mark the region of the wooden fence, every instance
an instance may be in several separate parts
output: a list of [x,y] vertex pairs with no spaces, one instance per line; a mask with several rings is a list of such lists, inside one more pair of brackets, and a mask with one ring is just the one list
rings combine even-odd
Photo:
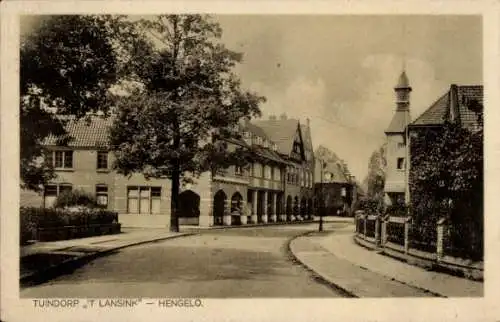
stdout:
[[452,236],[455,228],[448,224],[446,220],[440,220],[434,225],[414,224],[411,217],[382,216],[368,215],[362,211],[357,211],[355,215],[355,222],[356,226],[355,239],[359,244],[368,247],[375,248],[384,253],[417,264],[421,261],[424,267],[439,267],[463,272],[466,276],[476,279],[482,279],[483,273],[483,265],[482,248],[473,254],[463,252],[453,246]]

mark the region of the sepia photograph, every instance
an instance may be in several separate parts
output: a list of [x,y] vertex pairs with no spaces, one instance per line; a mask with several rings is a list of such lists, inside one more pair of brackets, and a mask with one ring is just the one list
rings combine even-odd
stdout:
[[30,301],[32,309],[115,308],[204,308],[208,299],[347,299],[483,298],[485,278],[484,151],[484,16],[477,14],[278,14],[162,13],[154,14],[19,14],[19,111],[18,184],[9,191],[18,195],[18,270],[19,299]]

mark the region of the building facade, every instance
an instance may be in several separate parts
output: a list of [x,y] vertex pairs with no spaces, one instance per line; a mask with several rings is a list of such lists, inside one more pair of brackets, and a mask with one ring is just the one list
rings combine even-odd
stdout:
[[[312,218],[313,201],[313,172],[311,166],[311,158],[307,158],[306,150],[312,148],[309,126],[305,131],[299,121],[282,116],[279,120],[275,118],[255,122],[245,121],[238,125],[243,139],[227,142],[228,149],[243,148],[252,156],[252,162],[244,166],[231,166],[215,173],[205,172],[191,184],[182,184],[179,197],[179,224],[184,225],[212,226],[223,225],[241,225],[257,223],[296,221]],[[58,138],[49,137],[44,143],[49,161],[54,167],[57,177],[43,188],[43,192],[39,194],[28,191],[21,191],[21,205],[50,207],[60,193],[66,190],[80,189],[95,196],[98,203],[110,210],[118,212],[120,221],[124,227],[167,227],[170,223],[170,200],[171,182],[167,179],[148,179],[138,173],[125,177],[112,170],[113,154],[108,148],[107,134],[112,120],[94,116],[89,124],[85,120],[69,121],[67,131],[72,139],[66,144],[59,144]],[[309,141],[304,142],[304,131]]]
[[386,137],[386,158],[387,162],[386,173],[384,188],[384,201],[386,205],[402,204],[406,202],[407,190],[407,185],[408,179],[406,170],[408,157],[407,139],[407,125],[411,123],[410,106],[410,93],[412,90],[406,73],[403,71],[399,78],[397,85],[394,89],[396,94],[396,109],[392,119],[388,127],[385,131]]
[[[354,179],[346,170],[346,165],[340,160],[334,160],[330,159],[322,160],[318,158],[315,167],[315,185],[314,183],[315,194],[318,200],[318,207],[322,201],[324,204],[324,215],[335,216],[346,216],[351,214],[352,206],[357,197],[356,183]],[[318,213],[322,209],[317,209]]]
[[399,79],[398,84],[395,88],[397,100],[397,109],[389,126],[385,132],[387,140],[387,152],[386,156],[387,162],[385,186],[384,188],[386,205],[392,205],[396,203],[411,203],[411,198],[409,186],[409,174],[411,167],[411,138],[418,131],[424,131],[428,129],[441,127],[446,120],[458,122],[466,129],[473,131],[478,128],[478,120],[477,113],[482,112],[483,100],[483,85],[458,85],[452,84],[449,89],[441,96],[426,110],[412,122],[411,122],[409,96],[412,89],[404,71]]

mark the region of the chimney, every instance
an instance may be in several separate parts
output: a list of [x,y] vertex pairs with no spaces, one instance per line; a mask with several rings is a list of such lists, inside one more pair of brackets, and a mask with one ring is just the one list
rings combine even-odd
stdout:
[[452,84],[450,88],[449,106],[450,110],[449,112],[451,122],[459,122],[460,120],[459,111],[458,92],[458,88],[456,84]]
[[306,118],[306,124],[309,129],[310,127],[310,119],[308,118]]
[[286,120],[287,118],[287,117],[286,113],[282,113],[280,116],[280,120]]
[[276,116],[274,115],[270,115],[269,118],[269,120],[274,120],[272,121],[276,120]]

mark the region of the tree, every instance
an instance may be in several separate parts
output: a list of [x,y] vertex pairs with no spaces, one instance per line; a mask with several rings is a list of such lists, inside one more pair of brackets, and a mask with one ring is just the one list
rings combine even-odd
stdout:
[[385,180],[386,158],[386,145],[384,144],[372,153],[369,160],[368,169],[368,173],[364,181],[367,189],[367,197],[370,199],[375,200],[381,203],[383,202]]
[[410,188],[412,199],[412,215],[417,225],[429,227],[429,234],[433,234],[435,230],[435,223],[441,218],[447,218],[453,229],[451,238],[453,243],[468,252],[468,256],[483,256],[477,252],[482,251],[483,211],[483,124],[482,107],[479,107],[477,113],[478,120],[476,129],[465,128],[461,123],[448,120],[440,128],[427,128],[414,131],[411,140],[412,165],[410,169]]
[[127,71],[130,65],[135,61],[132,57],[140,54],[141,43],[136,40],[133,25],[125,20],[123,16],[62,15],[40,18],[32,31],[22,36],[20,48],[20,123],[21,173],[22,187],[35,190],[55,176],[51,165],[39,161],[43,155],[42,144],[45,138],[52,134],[62,138],[65,133],[65,119],[59,115],[70,115],[79,118],[90,112],[108,112],[113,98],[109,90]]
[[228,149],[227,142],[239,137],[237,126],[240,119],[260,115],[259,104],[264,98],[241,89],[240,82],[231,69],[241,60],[241,54],[229,50],[219,42],[221,35],[221,28],[207,16],[195,15],[160,15],[151,20],[140,21],[146,37],[153,39],[144,50],[145,53],[133,73],[144,86],[119,102],[116,120],[110,132],[111,145],[116,155],[115,166],[118,172],[127,175],[136,172],[142,173],[147,177],[171,179],[171,203],[170,230],[178,231],[178,201],[180,182],[189,180],[208,170],[216,171],[218,167],[227,166],[228,161],[242,160],[241,151]]

